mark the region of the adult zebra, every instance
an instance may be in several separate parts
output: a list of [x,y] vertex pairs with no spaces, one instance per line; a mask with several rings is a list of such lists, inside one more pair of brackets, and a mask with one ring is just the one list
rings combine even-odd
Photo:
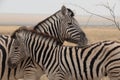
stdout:
[[25,29],[19,29],[13,33],[12,38],[14,38],[17,43],[21,43],[18,48],[23,49],[27,52],[20,52],[18,53],[14,52],[15,48],[14,45],[12,48],[10,52],[10,54],[8,62],[9,66],[13,68],[13,67],[17,66],[18,62],[23,60],[24,59],[28,56],[31,56],[33,60],[43,68],[48,75],[48,78],[52,80],[65,80],[69,78],[71,80],[100,80],[103,76],[107,76],[111,79],[109,80],[120,80],[120,43],[115,41],[106,41],[100,42],[93,44],[87,46],[83,48],[78,47],[68,47],[59,45],[57,41],[54,39],[42,34],[38,34],[38,35],[35,33]]
[[40,32],[47,34],[56,38],[61,42],[62,45],[65,40],[71,42],[78,44],[80,46],[85,46],[87,44],[88,40],[85,34],[82,30],[81,28],[80,30],[80,26],[76,19],[75,20],[74,15],[75,15],[72,10],[67,8],[64,6],[62,6],[61,10],[57,11],[57,12],[46,19],[39,23],[35,26],[34,27],[33,29],[36,31],[42,33]]
[[[78,44],[82,46],[87,44],[87,39],[85,34],[80,28],[80,27],[77,22],[74,18],[74,13],[69,9],[67,9],[64,5],[61,9],[61,10],[58,11],[54,14],[41,22],[33,28],[35,31],[45,33],[46,35],[50,35],[54,37],[58,38],[60,43],[58,44],[62,44],[63,42],[63,40],[69,40],[76,43],[79,42]],[[38,77],[40,77],[40,75],[36,75],[37,74],[35,73],[39,71],[41,74],[42,75],[44,73],[43,70],[39,69],[39,68],[38,66],[37,69],[36,68],[37,65],[30,59],[29,58],[27,59],[17,66],[18,67],[14,70],[14,74],[16,78],[23,78],[23,76],[25,80],[31,80],[27,77],[31,74],[36,74],[32,77],[35,79],[32,80],[38,80]],[[3,63],[2,61],[4,61],[5,67],[3,67],[3,64],[2,67],[0,69],[1,73],[0,74],[1,74],[1,78],[0,79],[3,80],[10,80],[5,78],[9,78],[4,75],[8,74],[6,75],[9,76],[9,74],[11,71],[8,67],[6,63],[7,57],[8,59],[8,54],[9,50],[11,47],[12,42],[14,41],[11,37],[7,36],[6,40],[5,40],[1,38],[0,39],[1,42],[6,42],[2,44],[0,44],[0,46],[4,47],[4,48],[7,53],[2,52],[3,50],[2,48],[1,51],[1,55],[7,54],[5,55],[7,56],[1,56],[2,62],[1,60],[0,62],[1,64]],[[5,60],[2,58],[6,57],[6,60]],[[23,74],[28,74],[28,76],[27,76]],[[26,64],[24,66],[24,63],[28,63]],[[34,73],[29,73],[29,72],[33,72]],[[21,73],[18,72],[21,71]],[[30,76],[31,79],[32,76]],[[2,36],[4,36],[3,34]],[[21,65],[22,63],[22,67]],[[7,45],[9,46],[6,46]]]

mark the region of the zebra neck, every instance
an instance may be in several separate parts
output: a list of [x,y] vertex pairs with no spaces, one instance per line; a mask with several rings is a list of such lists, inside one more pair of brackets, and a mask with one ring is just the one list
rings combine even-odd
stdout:
[[60,41],[62,44],[64,42],[62,38],[61,40],[61,36],[60,33],[62,32],[61,29],[61,17],[59,13],[55,14],[49,17],[41,22],[37,25],[35,26],[34,30],[41,33],[41,32],[49,35],[54,37]]

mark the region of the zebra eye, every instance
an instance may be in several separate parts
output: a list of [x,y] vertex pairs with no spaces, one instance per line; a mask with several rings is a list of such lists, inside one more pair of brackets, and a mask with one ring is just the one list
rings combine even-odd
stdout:
[[71,21],[69,24],[68,22],[68,25],[72,25]]

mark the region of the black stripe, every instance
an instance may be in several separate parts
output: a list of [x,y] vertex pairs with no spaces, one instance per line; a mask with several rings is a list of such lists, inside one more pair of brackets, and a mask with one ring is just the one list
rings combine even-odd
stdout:
[[[52,69],[58,59],[58,58],[57,54],[58,56],[57,50],[54,50],[54,53],[51,53],[55,55],[55,57],[53,56],[51,56],[52,58],[51,62],[52,60],[51,64],[52,64],[49,69],[49,71]],[[53,57],[54,57],[54,58],[53,59]],[[58,64],[58,63],[57,62],[57,64]]]
[[[120,46],[117,46],[113,48],[114,49],[109,50],[108,54],[107,52],[104,58],[103,57],[103,61],[102,59],[101,62],[99,62],[96,69],[97,73],[98,76],[98,74],[100,70],[99,70],[101,65],[105,60],[106,58],[107,60],[107,58],[110,54],[110,53],[120,47]],[[108,44],[104,44],[107,45],[109,45],[107,46],[114,44],[112,43]]]
[[[44,46],[42,43],[43,41],[41,39],[41,43],[42,45],[40,47],[40,51],[38,53],[38,58],[37,63],[39,64],[41,57]],[[39,45],[40,45],[40,44],[39,43]]]
[[[41,53],[44,53],[42,57],[43,57],[42,62],[43,66],[45,63],[45,56],[48,54],[46,53],[49,47],[49,46],[45,44],[44,45],[46,45],[46,47],[44,46],[45,50]],[[48,43],[49,45],[49,42]]]
[[11,72],[11,70],[12,69],[8,68],[8,75],[7,76],[8,80],[9,80]]
[[87,61],[89,60],[87,60],[89,56],[90,56],[92,52],[96,47],[100,46],[100,44],[97,44],[97,45],[90,49],[86,56],[85,57],[83,63],[84,70],[83,70],[85,74],[87,80],[88,80],[87,71]]
[[[50,59],[48,63],[50,67],[48,71],[50,72],[50,71],[55,63],[55,58],[54,61],[52,60],[54,56],[53,57],[54,53],[52,53],[52,56],[51,54]],[[53,65],[50,65],[51,64]],[[47,64],[47,66],[48,66],[48,65]],[[48,67],[47,68],[48,70]]]
[[120,67],[118,64],[117,66],[115,66],[111,68],[109,68],[108,72],[112,71],[113,70],[118,68],[119,71]]
[[6,61],[7,53],[5,49],[1,44],[0,46],[1,51],[2,49],[2,55],[1,53],[2,57],[2,63],[1,67],[2,65],[1,72],[1,80],[3,76],[3,73],[4,75],[6,64],[5,66]]
[[8,45],[8,53],[10,50],[11,46],[13,42],[13,39],[11,37],[10,42]]
[[[34,49],[36,41],[36,36],[38,35],[33,35],[32,38],[31,43],[32,41],[31,48],[32,50],[33,48],[32,52],[32,56],[35,55],[34,52],[35,49]],[[27,54],[29,54],[28,52]],[[40,45],[40,44],[39,43],[39,45]],[[35,56],[34,57],[35,59]]]
[[[63,53],[62,52],[63,48],[61,48],[60,52],[59,56],[60,54],[60,61],[62,65],[66,72],[67,71],[68,71],[64,64],[63,60],[62,62]],[[61,68],[63,71],[62,67]]]
[[37,51],[39,50],[40,44],[38,46],[39,40],[38,38],[36,41],[36,42],[35,46],[36,44],[35,49],[35,55],[34,53],[35,57],[35,61],[37,58]]
[[16,76],[16,74],[18,66],[14,69],[14,76]]
[[47,69],[49,67],[52,60],[54,51],[52,51],[48,54],[50,54],[46,67]]
[[117,61],[120,62],[120,58],[115,59],[111,60],[105,65],[105,68],[112,63]]
[[68,64],[67,57],[67,48],[65,48],[64,53],[65,62],[66,62],[68,68],[70,73],[72,74],[69,63]]
[[83,48],[81,51],[81,56],[80,57],[82,58],[85,50],[90,47],[85,47],[87,48]]
[[[97,53],[93,53],[96,54],[92,59],[90,63],[90,73],[93,80],[93,68],[95,67],[93,67],[96,60],[103,50],[104,48],[104,44]],[[98,47],[100,47],[99,45]],[[97,72],[97,71],[96,70],[96,72]],[[97,76],[98,76],[98,75],[97,74]]]
[[52,73],[55,72],[55,71],[57,68],[59,72],[58,66],[59,66],[58,62],[57,65],[53,68]]
[[81,78],[81,80],[83,80],[83,76],[82,76],[80,63],[78,55],[78,49],[76,47],[76,58],[78,66],[79,72],[79,74]]
[[77,72],[76,71],[74,62],[73,57],[73,55],[71,55],[75,53],[72,53],[72,49],[74,48],[69,48],[70,59],[72,63],[72,66],[74,70],[76,79],[78,80],[77,76]]

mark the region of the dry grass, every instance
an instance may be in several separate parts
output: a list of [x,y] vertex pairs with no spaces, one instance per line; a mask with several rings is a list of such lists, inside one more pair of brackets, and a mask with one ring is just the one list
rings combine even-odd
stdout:
[[83,29],[86,34],[88,38],[90,43],[101,41],[106,40],[116,40],[120,41],[120,32],[117,28],[109,27],[86,27],[88,28],[83,28]]
[[[87,37],[89,41],[89,44],[94,43],[99,41],[110,40],[115,40],[120,41],[120,32],[117,28],[111,27],[84,27],[86,28],[82,28],[84,32],[85,32]],[[69,45],[67,46],[72,45],[73,45],[73,46],[77,44],[75,44],[67,42],[65,42],[64,45]]]
[[[86,27],[81,29],[83,29],[83,30],[86,34],[89,41],[89,43],[91,43],[105,40],[116,40],[120,41],[120,32],[117,28],[111,27]],[[0,26],[0,34],[10,34],[14,31],[20,27],[18,26]],[[74,45],[75,44],[69,43],[70,45]],[[66,41],[65,44],[67,44]]]
[[10,34],[14,31],[20,27],[18,26],[0,26],[0,34]]

